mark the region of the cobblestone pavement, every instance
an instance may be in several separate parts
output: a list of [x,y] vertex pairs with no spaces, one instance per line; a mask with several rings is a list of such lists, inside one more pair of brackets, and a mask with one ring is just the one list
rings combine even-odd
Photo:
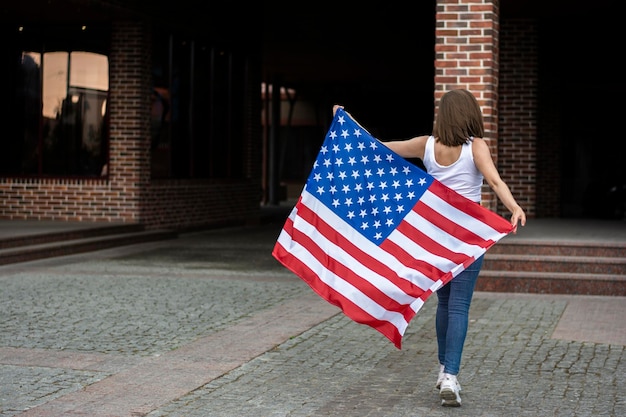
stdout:
[[425,416],[626,416],[626,297],[476,293],[459,381],[463,384],[462,408],[441,408],[435,384],[437,369],[434,315],[436,297],[431,297],[409,326],[400,351],[374,329],[350,321],[270,256],[280,225],[272,224],[183,235],[177,239],[0,267],[0,416],[180,417]]

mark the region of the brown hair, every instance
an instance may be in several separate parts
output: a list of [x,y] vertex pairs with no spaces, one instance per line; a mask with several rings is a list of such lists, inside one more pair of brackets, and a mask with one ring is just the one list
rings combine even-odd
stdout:
[[470,141],[472,137],[484,137],[484,128],[482,112],[476,99],[469,91],[462,89],[450,90],[442,96],[440,100],[438,111],[433,129],[432,134],[438,141],[447,146],[457,146]]

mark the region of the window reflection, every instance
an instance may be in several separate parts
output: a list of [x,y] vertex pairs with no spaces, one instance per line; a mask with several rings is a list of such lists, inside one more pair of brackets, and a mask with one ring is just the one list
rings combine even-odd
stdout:
[[[51,32],[39,27],[26,27],[19,31],[19,37],[10,38],[13,63],[8,72],[8,84],[13,86],[13,100],[8,100],[11,104],[1,105],[0,115],[9,127],[3,140],[5,152],[0,158],[0,174],[36,176],[100,176],[108,158],[108,121],[107,108],[109,84],[109,68],[104,39],[108,38],[109,31],[105,28],[77,33],[74,27],[55,27]],[[72,44],[81,46],[73,51]]]

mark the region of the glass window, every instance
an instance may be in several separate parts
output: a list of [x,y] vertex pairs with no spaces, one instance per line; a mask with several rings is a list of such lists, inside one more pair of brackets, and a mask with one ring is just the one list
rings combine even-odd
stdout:
[[107,101],[109,86],[109,72],[108,57],[102,47],[104,33],[100,30],[90,30],[86,27],[26,27],[17,28],[18,35],[12,38],[11,48],[18,57],[9,76],[14,86],[14,108],[4,105],[0,115],[7,124],[14,124],[6,139],[9,143],[0,164],[0,173],[7,175],[38,176],[100,176],[107,161],[108,137]]
[[219,48],[204,39],[156,30],[153,38],[152,75],[153,79],[152,102],[152,178],[240,178],[243,174],[243,121],[245,97],[245,72],[247,68],[243,55],[227,48]]

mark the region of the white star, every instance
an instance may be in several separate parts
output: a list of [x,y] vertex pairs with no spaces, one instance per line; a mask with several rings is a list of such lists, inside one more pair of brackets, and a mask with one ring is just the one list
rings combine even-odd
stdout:
[[359,216],[363,218],[367,216],[366,210],[360,210]]
[[392,167],[390,170],[390,174],[394,176],[397,174],[397,169],[396,167]]
[[404,206],[402,205],[398,205],[396,209],[397,212],[399,213],[404,212]]
[[352,144],[348,142],[345,146],[344,149],[349,152],[352,150]]
[[346,194],[350,192],[350,188],[349,185],[345,184],[344,186],[343,184],[342,191]]
[[347,130],[342,130],[341,136],[345,138],[349,136],[349,134]]
[[387,154],[386,158],[388,162],[389,161],[390,162],[394,160],[394,158],[392,154]]
[[359,171],[357,170],[353,170],[351,176],[355,179],[357,179],[360,175]]
[[342,125],[345,123],[344,116],[339,116],[338,118],[338,122]]
[[367,222],[363,222],[361,225],[361,229],[365,230],[366,229],[369,227]]
[[333,199],[332,204],[336,209],[340,204],[338,199]]
[[344,203],[344,205],[348,206],[349,208],[353,203],[351,198],[347,198]]
[[379,163],[382,161],[382,157],[381,159],[380,155],[375,155],[374,158],[374,162]]
[[386,181],[381,181],[379,184],[379,188],[382,189],[383,189],[387,188],[387,184]]
[[359,150],[363,151],[364,148],[365,150],[365,146],[363,142],[359,142],[357,146]]
[[347,176],[345,171],[341,171],[339,174],[339,178],[343,180],[345,180],[345,179]]
[[321,187],[321,186],[317,188],[317,193],[321,195],[322,194],[324,193],[324,187]]
[[393,187],[397,189],[399,186],[400,188],[400,184],[399,181],[395,180],[394,180],[392,184]]
[[317,171],[313,177],[314,180],[316,181],[320,181],[322,177],[321,177],[320,173],[317,173]]
[[424,178],[420,178],[419,182],[417,183],[421,186],[422,186],[426,183],[426,179]]
[[403,171],[405,174],[409,174],[411,171],[409,167],[407,166],[406,165],[403,169]]
[[355,157],[349,157],[348,164],[352,165],[356,164],[356,160]]
[[346,216],[347,216],[347,218],[351,219],[355,217],[355,215],[353,211],[349,211]]
[[334,179],[334,175],[333,172],[328,172],[327,174],[327,178],[328,180],[332,180]]
[[357,137],[357,138],[361,136],[361,131],[359,129],[355,129],[353,134],[355,134],[353,135]]
[[402,200],[402,194],[400,193],[396,193],[394,197],[395,200],[398,201]]
[[377,173],[379,176],[383,176],[385,173],[384,169],[382,168],[378,168]]

